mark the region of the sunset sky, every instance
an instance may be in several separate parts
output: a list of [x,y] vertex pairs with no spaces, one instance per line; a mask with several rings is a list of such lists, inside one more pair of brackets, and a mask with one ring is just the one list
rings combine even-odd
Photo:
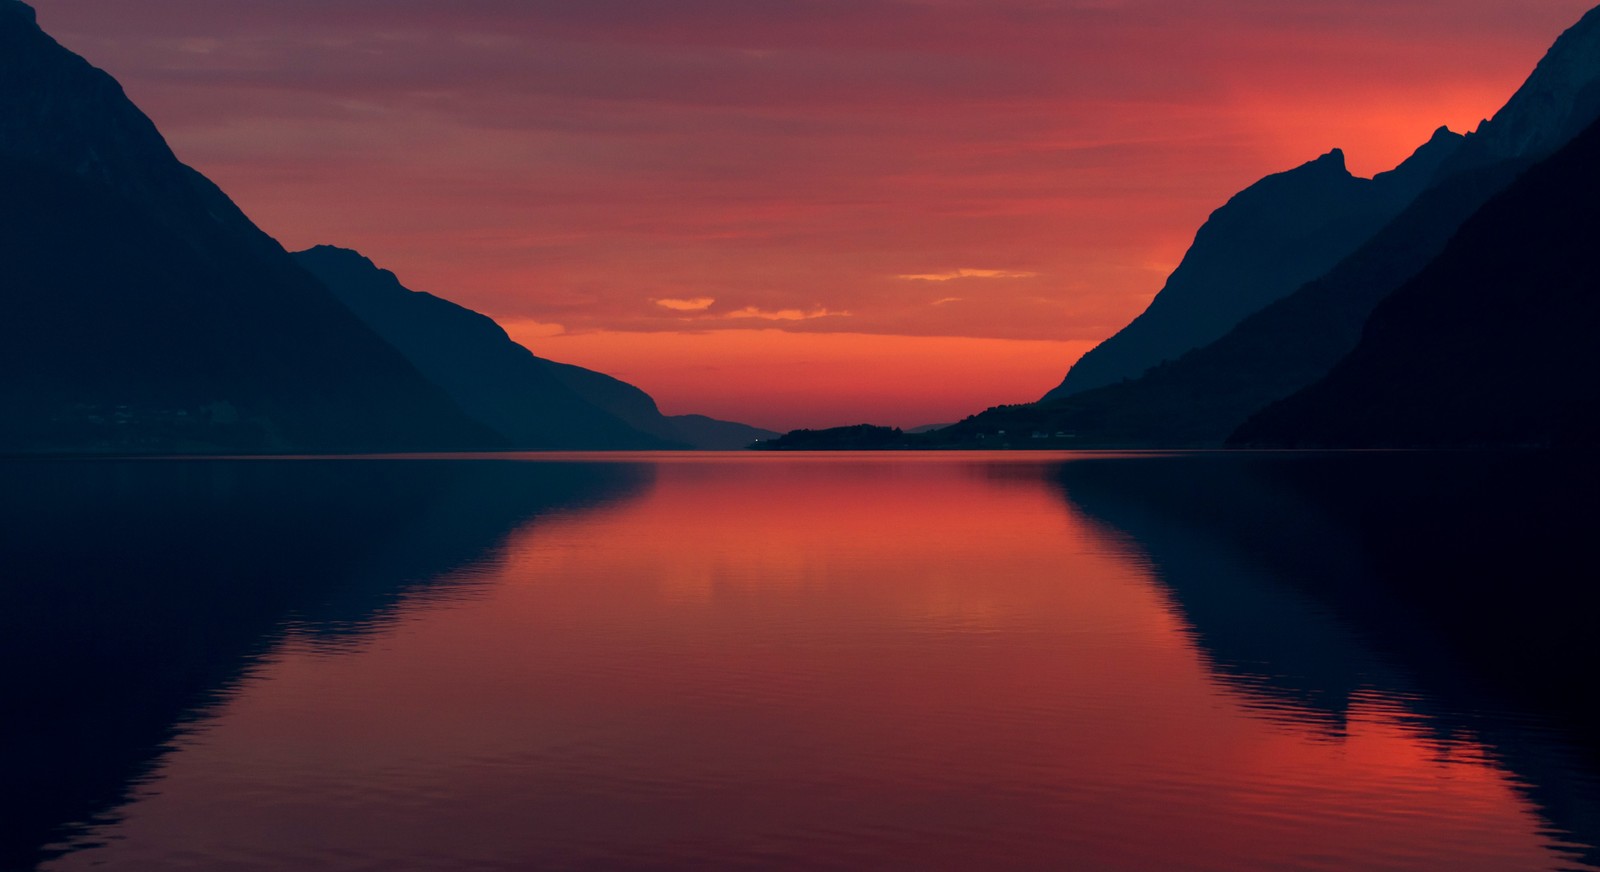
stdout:
[[700,412],[783,430],[871,421],[906,426],[954,420],[993,404],[1033,400],[1057,383],[1076,356],[1142,311],[1210,211],[1252,181],[1341,146],[1362,176],[1394,166],[1441,124],[1468,131],[1505,101],[1558,34],[1592,6],[1591,0],[1361,0],[1328,4],[1262,0],[620,0],[31,0],[46,31],[120,80],[184,159],[218,182],[257,223],[292,249],[327,243],[359,249],[406,282],[492,315],[540,355],[604,370],[650,390],[668,413]]

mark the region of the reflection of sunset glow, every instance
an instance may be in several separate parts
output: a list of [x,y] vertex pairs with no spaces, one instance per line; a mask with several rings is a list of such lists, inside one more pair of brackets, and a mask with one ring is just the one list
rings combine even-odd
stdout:
[[[1434,741],[1401,701],[1370,692],[1354,701],[1344,731],[1330,737],[1310,710],[1264,719],[1204,665],[1188,630],[1138,554],[1067,509],[1038,458],[985,463],[944,457],[879,460],[848,456],[658,459],[649,491],[614,504],[534,522],[515,535],[471,591],[411,605],[379,639],[337,656],[290,643],[197,741],[185,743],[106,848],[72,858],[139,860],[148,845],[182,844],[203,857],[215,838],[243,857],[258,851],[288,865],[333,835],[353,855],[538,857],[543,865],[617,867],[648,857],[656,864],[711,865],[762,844],[763,857],[856,868],[1330,869],[1425,868],[1544,869],[1558,865],[1536,816],[1479,744]],[[196,834],[191,821],[203,816],[218,828]],[[398,825],[421,813],[430,827]]]

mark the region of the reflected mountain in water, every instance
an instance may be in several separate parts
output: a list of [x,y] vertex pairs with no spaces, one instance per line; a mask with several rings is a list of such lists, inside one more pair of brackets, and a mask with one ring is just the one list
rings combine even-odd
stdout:
[[420,595],[470,596],[471,567],[490,561],[508,534],[549,513],[579,511],[628,499],[651,486],[653,466],[629,464],[348,460],[232,461],[0,461],[0,634],[0,757],[7,777],[0,789],[0,869],[27,869],[58,853],[95,820],[106,820],[155,766],[173,739],[236,686],[289,631],[332,645],[356,644],[369,631],[394,617],[398,603]]
[[1265,455],[1220,454],[1080,460],[1059,465],[1055,475],[1069,503],[1148,560],[1155,577],[1165,584],[1215,675],[1264,714],[1340,735],[1356,704],[1373,695],[1404,700],[1422,732],[1446,754],[1463,738],[1481,743],[1506,767],[1555,831],[1584,846],[1582,862],[1600,865],[1600,794],[1592,750],[1600,733],[1600,707],[1590,690],[1600,642],[1593,632],[1598,594],[1584,572],[1598,470],[1586,459],[1539,455],[1419,454]]

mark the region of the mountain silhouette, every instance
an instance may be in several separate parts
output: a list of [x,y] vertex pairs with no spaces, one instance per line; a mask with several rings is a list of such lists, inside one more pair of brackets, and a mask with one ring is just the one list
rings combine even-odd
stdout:
[[512,340],[493,319],[436,296],[407,289],[388,270],[382,270],[357,252],[326,245],[293,254],[294,259],[314,276],[370,328],[394,346],[427,378],[444,389],[466,413],[506,436],[512,447],[523,449],[642,449],[686,447],[637,431],[616,416],[585,401],[559,375],[551,362],[538,358]]
[[0,0],[0,185],[7,193],[0,201],[0,366],[8,375],[0,387],[0,451],[228,451],[457,449],[499,447],[501,436],[475,422],[299,267],[210,181],[178,160],[153,124],[129,101],[115,81],[41,32],[30,7],[16,0]]
[[674,432],[691,445],[702,450],[742,450],[759,441],[777,438],[781,433],[745,424],[721,420],[698,414],[666,416]]
[[946,440],[971,439],[978,434],[1031,427],[1050,432],[1068,432],[1078,445],[1205,446],[1222,444],[1252,414],[1318,380],[1354,348],[1372,309],[1437,257],[1464,222],[1527,168],[1573,138],[1600,113],[1600,11],[1592,10],[1558,39],[1530,77],[1501,111],[1470,135],[1443,161],[1432,184],[1387,225],[1329,272],[1248,317],[1215,342],[1152,369],[1139,378],[1030,406],[996,409],[958,425]]
[[1462,173],[1428,191],[1359,251],[1323,277],[1245,319],[1221,339],[1153,369],[1138,379],[1035,405],[992,409],[951,428],[964,436],[1028,428],[1073,434],[1075,445],[1131,447],[1213,447],[1221,445],[1251,414],[1319,379],[1355,346],[1370,310],[1441,252],[1460,224],[1517,175],[1522,163],[1510,163]]
[[382,269],[356,251],[329,246],[320,246],[292,255],[297,262],[318,279],[358,317],[408,358],[424,375],[447,392],[468,414],[507,437],[513,447],[523,449],[738,449],[774,433],[699,416],[668,417],[661,414],[654,400],[641,389],[605,374],[540,358],[513,340],[491,318],[434,295],[406,289],[392,272]]
[[1219,338],[1247,316],[1326,272],[1392,219],[1426,187],[1435,172],[1461,144],[1463,137],[1443,128],[1400,167],[1369,180],[1350,174],[1339,149],[1296,169],[1265,178],[1240,193],[1209,217],[1182,262],[1144,313],[1119,332],[1090,351],[1072,367],[1062,384],[1044,397],[1050,401],[1137,377],[1157,365]]
[[1593,338],[1600,333],[1600,271],[1593,245],[1594,228],[1600,225],[1600,126],[1597,122],[1569,146],[1528,171],[1469,220],[1438,259],[1375,310],[1356,349],[1323,380],[1253,416],[1232,439],[1239,444],[1370,447],[1435,447],[1594,444],[1600,437],[1600,369],[1593,360]]

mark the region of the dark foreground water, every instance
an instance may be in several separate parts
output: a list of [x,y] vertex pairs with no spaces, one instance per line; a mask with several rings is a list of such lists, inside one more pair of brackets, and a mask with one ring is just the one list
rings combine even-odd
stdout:
[[0,868],[179,870],[857,869],[861,870],[1600,869],[1593,542],[1597,475],[1573,459],[1454,455],[643,455],[474,459],[0,462]]

